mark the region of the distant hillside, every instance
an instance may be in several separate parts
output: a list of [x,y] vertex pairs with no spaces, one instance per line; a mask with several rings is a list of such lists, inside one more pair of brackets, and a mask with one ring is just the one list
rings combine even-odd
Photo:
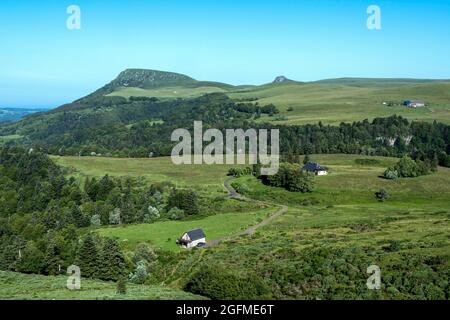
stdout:
[[369,87],[373,86],[378,87],[401,86],[415,85],[422,84],[426,84],[442,82],[450,82],[450,80],[441,80],[421,79],[399,78],[337,78],[335,79],[329,79],[321,80],[313,82],[319,84],[327,84],[342,85],[360,87]]
[[213,86],[230,88],[233,86],[221,83],[202,81],[198,81],[188,76],[177,73],[153,70],[139,69],[127,69],[119,74],[118,77],[97,91],[92,94],[95,95],[106,95],[118,90],[125,88],[132,88],[151,89],[167,87],[188,87],[192,88],[204,86]]
[[39,112],[44,112],[48,110],[48,109],[37,109],[15,108],[1,108],[0,106],[0,123],[7,122],[14,122],[19,120],[23,118],[28,115]]
[[[38,144],[50,149],[57,154],[60,150],[71,148],[70,153],[66,150],[64,154],[78,154],[84,145],[97,152],[107,153],[113,150],[122,150],[124,155],[134,154],[145,155],[150,148],[155,155],[166,155],[171,145],[161,142],[161,134],[171,131],[175,126],[184,127],[191,125],[194,120],[202,120],[216,126],[242,127],[250,123],[279,125],[327,124],[337,126],[341,124],[397,115],[410,120],[432,122],[436,120],[450,125],[450,81],[443,80],[346,78],[325,80],[314,82],[299,82],[291,80],[284,76],[277,76],[273,82],[257,86],[236,86],[210,81],[199,81],[182,74],[152,70],[129,69],[120,73],[117,78],[92,94],[47,112],[33,114],[15,123],[7,123],[0,126],[0,142]],[[406,100],[423,100],[427,105],[423,108],[407,108],[401,104]]]

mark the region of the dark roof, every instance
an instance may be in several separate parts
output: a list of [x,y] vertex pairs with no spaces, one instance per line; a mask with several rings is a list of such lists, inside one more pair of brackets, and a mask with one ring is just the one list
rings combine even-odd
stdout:
[[321,167],[318,163],[308,162],[303,166],[302,171],[316,172],[319,171],[327,171],[327,169],[323,167]]
[[404,101],[405,106],[406,105],[411,104],[425,104],[425,102],[421,100],[408,100]]
[[206,237],[202,229],[196,229],[194,230],[188,231],[187,234],[192,241],[198,240]]

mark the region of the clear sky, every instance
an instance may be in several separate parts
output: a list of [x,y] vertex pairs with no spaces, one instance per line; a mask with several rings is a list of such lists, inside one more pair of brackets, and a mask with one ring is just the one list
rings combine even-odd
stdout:
[[[45,1],[1,0],[0,5],[0,107],[53,107],[74,100],[95,90],[110,81],[122,70],[128,68],[148,68],[183,73],[200,80],[210,80],[238,84],[259,84],[269,82],[279,75],[302,81],[341,77],[385,77],[450,78],[450,0],[290,0],[239,0],[218,1],[214,0],[129,0],[125,1],[97,0]],[[381,7],[381,30],[369,30],[365,24],[369,15],[365,12],[371,3]],[[77,4],[81,10],[81,30],[67,30],[67,6]]]

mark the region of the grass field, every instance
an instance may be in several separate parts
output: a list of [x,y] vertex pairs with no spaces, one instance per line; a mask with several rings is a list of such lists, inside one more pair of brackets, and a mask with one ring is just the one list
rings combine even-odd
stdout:
[[81,279],[81,290],[69,290],[66,286],[67,276],[51,276],[29,275],[19,273],[0,271],[0,299],[29,300],[122,300],[126,299],[139,300],[184,300],[205,299],[202,297],[190,294],[180,290],[157,286],[127,284],[127,294],[116,294],[116,283],[97,280],[93,280]]
[[[330,250],[330,254],[344,250],[348,255],[345,263],[352,265],[352,281],[342,277],[347,269],[332,269],[328,274],[329,283],[334,283],[330,289],[324,282],[316,296],[327,299],[356,297],[370,299],[388,298],[408,299],[412,297],[432,297],[432,293],[419,288],[415,294],[410,287],[410,283],[417,283],[415,287],[442,283],[443,268],[450,267],[450,168],[439,168],[437,173],[422,177],[390,181],[379,177],[386,168],[399,160],[392,158],[337,154],[333,155],[312,155],[311,159],[330,169],[329,176],[316,177],[316,190],[310,194],[295,193],[264,185],[254,177],[243,177],[236,179],[235,183],[246,185],[246,197],[289,206],[288,212],[256,231],[255,235],[233,238],[207,250],[194,250],[178,256],[155,269],[152,282],[180,289],[188,277],[207,265],[223,268],[239,275],[258,274],[276,288],[281,284],[290,289],[274,290],[277,298],[302,298],[304,294],[296,289],[304,284],[304,276],[323,265],[312,266],[308,251],[318,249]],[[97,230],[101,235],[118,237],[125,248],[130,251],[138,242],[147,242],[157,247],[174,252],[180,251],[175,245],[175,239],[188,230],[199,227],[204,228],[208,239],[234,234],[248,226],[254,224],[275,209],[271,208],[261,209],[241,208],[239,212],[229,211],[195,220],[177,221],[164,221],[148,224],[103,228]],[[93,158],[95,164],[88,166],[90,158],[57,158],[58,163],[69,164],[84,174],[101,174],[106,173],[121,175],[130,172],[138,176],[145,173],[151,179],[166,179],[182,184],[189,183],[189,179],[181,171],[174,175],[170,159],[123,159]],[[221,190],[227,170],[219,167],[212,171],[209,166],[202,166],[194,169],[196,177],[194,187]],[[382,268],[384,288],[378,292],[368,292],[365,286],[367,276],[365,268],[374,263]],[[391,197],[385,202],[378,202],[373,194],[381,188],[387,189]],[[344,258],[316,258],[326,264],[342,264]],[[307,286],[315,285],[313,280],[308,280]],[[426,264],[438,261],[431,267]],[[435,297],[442,298],[442,291]],[[297,275],[299,267],[304,271]]]
[[0,145],[14,140],[18,140],[22,138],[22,136],[21,135],[13,134],[15,135],[0,136]]
[[176,221],[165,221],[148,224],[134,225],[117,227],[103,228],[98,231],[102,236],[116,237],[121,240],[125,248],[132,249],[140,242],[145,242],[150,243],[153,247],[165,250],[176,251],[182,250],[176,245],[175,241],[185,232],[198,228],[203,228],[208,240],[216,239],[221,237],[233,235],[241,231],[250,226],[258,223],[276,209],[262,209],[257,211],[234,213],[224,213],[211,216],[198,220]]
[[[438,172],[427,176],[394,180],[387,180],[380,177],[386,168],[399,160],[399,159],[379,157],[368,157],[356,155],[313,155],[312,160],[330,168],[329,175],[316,178],[316,190],[310,194],[290,193],[281,188],[273,188],[264,185],[252,177],[239,178],[253,190],[249,195],[253,197],[266,199],[268,197],[275,202],[285,201],[293,205],[300,203],[306,199],[314,199],[324,205],[351,205],[366,204],[380,206],[373,194],[383,188],[387,189],[391,196],[388,204],[408,208],[430,208],[443,207],[450,210],[450,169],[441,167]],[[357,159],[364,159],[377,160],[378,164],[368,165],[357,165]]]
[[[276,232],[289,232],[294,237],[299,239],[298,244],[308,245],[324,243],[334,243],[345,246],[352,244],[377,243],[384,243],[389,240],[395,240],[415,242],[425,242],[434,249],[426,252],[437,251],[450,255],[450,168],[439,168],[437,173],[427,176],[400,179],[393,181],[384,179],[380,177],[386,167],[398,159],[378,157],[367,157],[355,155],[316,155],[311,158],[330,169],[329,176],[316,177],[317,189],[311,194],[292,193],[280,188],[273,188],[264,185],[253,177],[243,177],[238,179],[238,183],[244,183],[250,191],[246,196],[261,199],[269,199],[273,202],[289,204],[290,211],[278,219],[268,228]],[[376,200],[374,193],[382,188],[388,190],[391,199],[382,203]],[[365,159],[378,160],[376,165],[357,165],[357,159]],[[410,250],[421,250],[411,246]]]
[[108,95],[109,96],[118,96],[128,98],[133,96],[156,97],[162,99],[166,98],[170,99],[177,98],[189,98],[198,97],[204,94],[216,92],[225,92],[227,91],[219,87],[207,86],[203,86],[194,88],[184,87],[166,87],[154,89],[130,88],[123,88]]
[[169,157],[140,159],[132,158],[83,157],[64,157],[52,156],[52,159],[57,163],[63,166],[75,169],[79,174],[99,177],[107,174],[111,176],[121,176],[142,177],[151,182],[171,181],[175,184],[186,185],[206,186],[210,185],[221,188],[221,185],[224,180],[229,169],[233,165],[174,165]]
[[[291,193],[281,188],[268,187],[253,177],[238,178],[236,183],[245,184],[250,191],[246,196],[290,206],[289,210],[270,224],[258,230],[254,236],[237,238],[205,252],[195,252],[186,260],[166,268],[166,283],[176,285],[183,282],[185,270],[200,270],[202,266],[214,264],[225,270],[231,270],[238,274],[257,274],[270,280],[273,288],[282,284],[285,289],[282,294],[274,289],[279,298],[292,297],[303,299],[308,291],[311,299],[318,297],[326,299],[397,299],[426,298],[445,299],[445,289],[448,283],[446,275],[450,269],[450,168],[440,168],[436,174],[417,178],[388,181],[379,177],[386,165],[394,163],[398,159],[347,155],[316,155],[311,158],[330,169],[330,176],[317,177],[317,190],[310,194]],[[366,268],[373,263],[382,269],[382,289],[377,292],[366,290]],[[383,187],[392,195],[390,199],[382,203],[375,200],[374,193]],[[379,162],[369,165],[359,165],[357,159],[371,159]],[[328,250],[324,256],[314,257],[308,255],[315,250]],[[433,291],[438,284],[441,288],[438,294]],[[322,281],[318,273],[327,275]],[[347,257],[338,255],[346,251]]]
[[[259,121],[268,121],[283,124],[301,124],[322,122],[328,124],[336,125],[342,122],[360,121],[364,119],[372,119],[376,117],[385,117],[396,114],[411,120],[431,121],[436,120],[446,123],[450,123],[450,83],[415,84],[414,85],[385,87],[371,86],[365,87],[331,84],[293,84],[278,86],[270,85],[242,93],[238,92],[229,95],[233,98],[247,98],[256,97],[261,105],[273,103],[280,109],[281,113],[274,117],[262,117]],[[382,104],[386,101],[400,102],[405,100],[424,100],[429,106],[425,108],[416,109],[399,106],[388,107]],[[279,116],[287,118],[283,121],[275,121]],[[290,112],[286,111],[290,106],[294,110]]]
[[[123,97],[138,96],[156,97],[169,99],[194,97],[213,92],[224,92],[234,99],[258,98],[257,102],[261,105],[273,103],[280,109],[280,114],[273,117],[263,116],[257,121],[291,125],[323,122],[321,123],[336,125],[342,122],[350,122],[389,116],[395,114],[400,115],[410,120],[437,121],[450,123],[450,82],[446,81],[440,82],[430,81],[391,79],[338,79],[308,83],[300,83],[270,84],[245,88],[233,88],[227,89],[211,86],[189,88],[191,87],[175,87],[154,89],[124,88],[110,94]],[[429,105],[425,108],[413,109],[398,105],[390,107],[382,104],[389,101],[399,103],[405,100],[423,100]],[[287,108],[294,109],[288,112]]]

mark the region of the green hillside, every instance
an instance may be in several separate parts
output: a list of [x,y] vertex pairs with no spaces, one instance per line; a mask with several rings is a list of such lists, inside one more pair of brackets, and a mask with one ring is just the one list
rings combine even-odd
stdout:
[[[267,121],[279,124],[287,124],[292,125],[297,124],[316,123],[320,121],[325,124],[337,125],[341,122],[351,122],[366,119],[370,120],[376,117],[385,117],[396,114],[411,120],[430,121],[435,120],[446,123],[450,123],[450,82],[403,83],[386,80],[389,85],[384,85],[383,81],[378,81],[379,86],[361,79],[361,83],[355,79],[352,83],[338,84],[333,82],[279,85],[275,84],[263,86],[243,92],[234,92],[229,94],[232,99],[258,98],[257,102],[263,105],[273,103],[281,110],[280,114],[274,117],[263,116],[259,121]],[[400,104],[405,100],[424,100],[428,107],[419,109],[407,108]],[[382,102],[394,102],[395,106],[387,106]]]
[[[170,258],[153,270],[153,282],[181,288],[201,274],[212,287],[202,287],[207,296],[218,297],[231,292],[227,287],[213,281],[220,281],[220,274],[233,273],[237,278],[255,282],[264,279],[263,296],[281,299],[448,299],[448,276],[450,252],[449,223],[450,169],[440,167],[436,173],[426,176],[391,181],[380,177],[386,168],[399,160],[394,158],[336,154],[332,155],[312,155],[311,159],[329,168],[329,175],[316,178],[316,188],[312,194],[302,194],[268,186],[251,176],[240,177],[232,183],[243,191],[245,197],[288,206],[288,212],[258,230],[253,236],[236,238],[205,250],[196,250]],[[213,215],[205,219],[178,222],[170,221],[119,227],[100,228],[98,232],[103,235],[120,237],[123,246],[129,250],[142,240],[165,250],[174,251],[172,240],[180,231],[194,227],[204,227],[212,238],[223,236],[220,232],[237,232],[239,224],[255,223],[257,216],[249,210],[241,213]],[[118,174],[144,172],[149,176],[169,173],[178,168],[165,159],[133,160],[104,159],[92,162],[88,169],[89,159],[60,157],[58,162],[88,174],[108,172]],[[207,165],[203,170],[193,170],[197,177],[191,187],[201,191],[206,184],[210,188],[226,178],[226,170],[218,170],[213,179]],[[382,291],[371,291],[366,288],[366,268],[373,264],[380,265],[382,272]],[[387,189],[391,197],[385,202],[379,202],[373,194],[382,188]],[[168,178],[173,182],[182,184],[187,183],[183,175],[173,175]],[[127,167],[122,169],[118,162],[128,162]]]
[[[409,79],[344,78],[322,80],[308,83],[298,82],[278,76],[274,82],[258,86],[238,87],[223,84],[199,82],[190,78],[175,80],[178,85],[174,86],[172,81],[157,81],[151,85],[138,81],[136,86],[132,86],[131,81],[124,81],[120,77],[113,81],[113,85],[108,85],[108,96],[116,96],[128,98],[134,96],[154,97],[167,99],[195,97],[212,92],[225,92],[232,98],[240,101],[249,99],[262,105],[272,103],[279,107],[281,113],[275,117],[262,117],[261,122],[272,122],[278,124],[300,124],[321,122],[327,124],[338,124],[342,122],[350,122],[379,117],[385,117],[396,114],[411,120],[418,120],[429,121],[438,120],[445,123],[450,123],[450,80]],[[421,109],[409,109],[399,104],[405,100],[423,100],[428,104],[427,108]],[[389,107],[382,102],[394,102],[395,106]],[[125,82],[127,87],[119,86]]]
[[89,279],[81,279],[81,290],[70,290],[66,288],[67,276],[52,276],[30,275],[12,272],[0,271],[0,299],[29,300],[160,300],[196,300],[204,298],[180,290],[157,286],[127,284],[127,294],[116,294],[116,283]]

